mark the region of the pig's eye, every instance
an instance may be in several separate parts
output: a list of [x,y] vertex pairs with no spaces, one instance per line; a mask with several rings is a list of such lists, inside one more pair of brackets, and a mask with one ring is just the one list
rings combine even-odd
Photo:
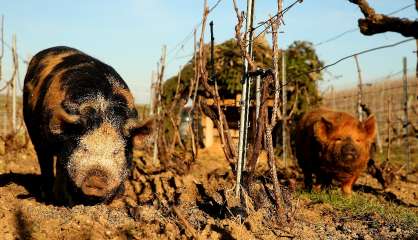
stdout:
[[118,149],[113,151],[113,155],[118,155],[121,151],[122,150]]
[[361,139],[355,139],[355,141],[359,143],[360,141],[361,143]]

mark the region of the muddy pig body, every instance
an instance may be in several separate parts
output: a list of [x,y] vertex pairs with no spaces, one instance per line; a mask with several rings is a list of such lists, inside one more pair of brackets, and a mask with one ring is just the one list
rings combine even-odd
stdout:
[[298,124],[296,132],[296,155],[299,165],[303,171],[305,182],[305,187],[312,188],[313,180],[313,175],[315,175],[317,185],[330,185],[333,180],[338,181],[344,194],[351,194],[352,186],[362,172],[366,169],[369,158],[370,148],[375,139],[376,125],[375,117],[371,116],[362,123],[348,113],[332,111],[328,109],[320,108],[305,114]]
[[[86,203],[95,203],[110,200],[123,190],[123,183],[129,174],[132,158],[132,139],[135,134],[139,136],[146,135],[150,129],[138,122],[138,115],[134,105],[134,100],[126,84],[114,69],[98,60],[72,48],[64,47],[53,47],[40,52],[31,59],[24,82],[23,103],[24,119],[31,139],[38,157],[45,192],[53,193],[57,201],[67,204]],[[55,178],[54,175],[54,157],[55,161]]]

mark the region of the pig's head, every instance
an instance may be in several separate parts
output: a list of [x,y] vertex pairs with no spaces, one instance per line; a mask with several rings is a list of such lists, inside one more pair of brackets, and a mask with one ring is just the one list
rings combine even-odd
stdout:
[[364,122],[360,122],[352,116],[340,116],[335,119],[329,119],[322,117],[319,121],[315,123],[314,128],[315,136],[322,146],[322,159],[323,159],[330,164],[326,167],[336,167],[336,171],[350,172],[364,169],[369,158],[370,149],[371,145],[374,141],[376,133],[376,120],[374,116],[367,118]]
[[63,174],[65,174],[68,191],[74,201],[91,202],[100,202],[112,199],[115,195],[123,189],[123,184],[129,174],[132,160],[132,142],[134,137],[141,139],[146,137],[150,133],[151,129],[152,120],[141,123],[137,120],[137,115],[136,111],[128,112],[131,110],[124,108],[119,108],[111,105],[98,107],[90,105],[79,110],[78,118],[75,118],[73,122],[65,122],[63,134],[66,139],[64,148],[65,150],[57,164],[62,164]]

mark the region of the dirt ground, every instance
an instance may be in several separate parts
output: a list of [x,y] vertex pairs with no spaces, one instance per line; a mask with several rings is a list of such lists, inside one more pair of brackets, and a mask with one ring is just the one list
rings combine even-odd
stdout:
[[[234,197],[234,177],[221,152],[213,149],[200,151],[198,160],[187,170],[177,167],[190,160],[177,155],[178,166],[174,165],[172,169],[162,169],[152,166],[151,160],[140,151],[134,152],[136,167],[131,180],[126,182],[126,194],[107,205],[63,207],[54,205],[39,195],[39,169],[33,149],[17,149],[0,156],[0,239],[187,239],[418,239],[418,228],[415,222],[408,224],[403,221],[391,220],[377,211],[365,214],[360,214],[337,208],[329,203],[310,199],[301,189],[301,174],[292,167],[284,168],[279,160],[279,176],[284,186],[285,205],[290,221],[278,216],[277,211],[273,204],[270,179],[266,162],[261,162],[258,171],[257,182],[250,191],[251,198],[243,197],[244,207]],[[416,217],[418,213],[418,172],[406,177],[398,177],[390,187],[383,190],[377,181],[368,175],[362,176],[355,186],[355,193],[371,201],[398,206],[408,209]]]

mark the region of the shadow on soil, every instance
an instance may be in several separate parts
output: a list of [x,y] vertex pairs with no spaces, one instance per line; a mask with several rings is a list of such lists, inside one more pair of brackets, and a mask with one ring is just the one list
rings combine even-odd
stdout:
[[26,222],[24,217],[21,211],[20,210],[16,212],[15,216],[17,225],[16,230],[17,228],[17,233],[19,237],[16,239],[32,239],[32,235],[31,237],[30,230],[31,226]]
[[197,184],[196,186],[201,199],[196,199],[196,203],[199,209],[203,211],[212,217],[216,219],[224,219],[230,217],[240,216],[242,218],[246,218],[247,216],[245,209],[239,207],[235,207],[227,208],[227,201],[226,196],[224,190],[218,191],[218,192],[222,198],[222,203],[218,203],[213,197],[209,196],[202,184]]
[[28,194],[19,194],[16,198],[21,199],[35,198],[37,202],[42,202],[47,203],[42,190],[41,188],[42,184],[41,177],[40,175],[32,174],[6,173],[8,174],[4,174],[0,175],[0,187],[2,187],[12,183],[14,183],[23,187],[28,191]]
[[370,186],[364,185],[354,185],[353,188],[354,191],[360,191],[366,193],[373,194],[373,195],[382,197],[387,201],[392,202],[398,205],[408,207],[418,207],[418,205],[410,204],[406,203],[400,199],[394,194],[391,192],[382,191],[382,190],[374,188]]

